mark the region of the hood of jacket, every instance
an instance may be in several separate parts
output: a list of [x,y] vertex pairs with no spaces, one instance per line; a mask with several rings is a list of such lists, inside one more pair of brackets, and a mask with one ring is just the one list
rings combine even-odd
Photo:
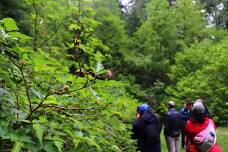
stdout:
[[155,114],[154,114],[151,112],[146,112],[148,113],[144,113],[141,118],[144,122],[148,123],[152,123],[153,122],[156,120]]

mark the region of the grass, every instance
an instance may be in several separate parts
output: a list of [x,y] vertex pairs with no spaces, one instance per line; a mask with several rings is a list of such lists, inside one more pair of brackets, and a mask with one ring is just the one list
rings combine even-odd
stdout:
[[223,152],[226,152],[228,149],[228,128],[227,127],[225,128],[218,128],[217,133],[218,143],[222,149]]
[[[221,147],[223,152],[227,151],[228,149],[228,141],[227,143],[228,139],[227,141],[228,137],[228,128],[218,128],[217,133],[217,139],[218,137],[217,141],[220,146]],[[161,144],[162,152],[168,152],[167,146],[166,145],[165,138],[163,134],[163,131],[161,134]],[[185,150],[181,148],[181,152],[184,152]]]

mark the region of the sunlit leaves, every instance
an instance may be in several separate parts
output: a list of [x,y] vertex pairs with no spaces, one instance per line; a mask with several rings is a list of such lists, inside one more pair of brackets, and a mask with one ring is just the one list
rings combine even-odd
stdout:
[[14,20],[11,18],[6,18],[2,19],[2,21],[4,25],[4,26],[8,32],[13,31],[19,30],[19,29],[16,24]]
[[11,152],[20,152],[22,148],[23,144],[24,143],[18,142],[16,142],[13,147]]

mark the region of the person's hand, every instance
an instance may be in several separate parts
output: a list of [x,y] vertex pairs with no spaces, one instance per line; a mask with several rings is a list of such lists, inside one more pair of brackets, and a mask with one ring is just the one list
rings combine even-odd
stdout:
[[140,114],[138,113],[136,113],[136,119],[139,119],[140,118]]

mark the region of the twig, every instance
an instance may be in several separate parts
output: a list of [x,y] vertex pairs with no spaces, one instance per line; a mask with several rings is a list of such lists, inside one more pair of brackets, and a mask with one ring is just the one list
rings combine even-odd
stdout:
[[44,104],[40,107],[49,108],[55,108],[61,110],[59,109],[66,110],[75,110],[80,111],[81,110],[85,111],[89,110],[87,111],[94,110],[105,110],[109,105],[108,103],[105,107],[99,108],[93,108],[95,107],[89,108],[74,108],[61,106],[50,104]]
[[[30,112],[32,111],[32,105],[29,93],[29,88],[26,80],[23,72],[23,68],[18,65],[9,55],[7,55],[10,61],[20,70],[23,80],[25,86],[26,96],[28,100],[29,104]],[[6,45],[5,47],[4,45],[5,51],[7,51]]]
[[29,93],[29,88],[26,80],[23,72],[23,71],[22,67],[21,69],[19,69],[22,75],[23,80],[25,87],[26,95],[29,102],[30,113],[32,110],[32,104]]
[[46,99],[50,96],[56,94],[56,95],[60,95],[68,93],[70,93],[78,91],[87,87],[87,83],[89,82],[86,82],[83,87],[73,90],[65,92],[64,92],[63,88],[60,89],[54,92],[51,92],[50,94],[49,89],[47,95],[43,98],[39,104],[31,111],[30,110],[30,114],[27,116],[26,120],[32,119],[31,118],[32,114],[36,111],[41,107],[42,107],[43,104]]
[[[16,101],[17,109],[20,110],[19,99],[18,91],[19,87],[16,81],[16,76],[13,70],[13,67],[11,67],[11,71],[13,75],[13,78],[16,84],[16,90],[14,90],[14,94],[16,98]],[[18,113],[16,114],[17,116],[17,120],[19,116],[18,117]]]

